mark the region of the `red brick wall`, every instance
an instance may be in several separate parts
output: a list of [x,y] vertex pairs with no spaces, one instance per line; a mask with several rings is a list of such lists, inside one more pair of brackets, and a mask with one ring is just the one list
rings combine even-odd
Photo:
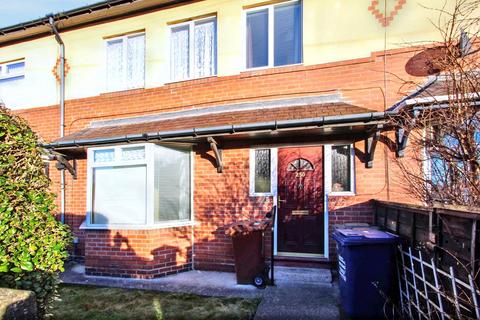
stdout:
[[[158,88],[141,89],[105,94],[93,97],[66,101],[66,134],[82,129],[92,121],[127,117],[214,105],[297,96],[328,94],[339,91],[350,103],[377,110],[384,110],[383,97],[383,56],[376,53],[367,58],[306,67],[297,66],[242,73],[234,76],[218,77],[168,84]],[[190,268],[192,259],[191,241],[188,228],[133,231],[85,231],[78,229],[86,214],[86,160],[77,160],[78,179],[74,180],[66,173],[66,222],[71,225],[75,235],[80,238],[79,253],[85,252],[87,271],[93,274],[113,274],[123,276],[152,277]],[[195,268],[233,271],[233,259],[230,239],[224,233],[224,224],[250,216],[262,217],[272,206],[270,198],[249,198],[248,148],[223,149],[224,172],[220,174],[215,169],[212,154],[199,149],[195,157],[195,178],[194,209],[197,224],[194,228],[195,247],[194,254]],[[399,174],[395,167],[394,153],[388,140],[395,139],[390,133],[377,146],[373,169],[365,169],[363,140],[356,143],[356,196],[331,201],[330,227],[346,222],[373,222],[371,199],[388,199],[393,200],[405,198],[400,185],[393,182]],[[57,105],[18,111],[45,140],[50,141],[58,137],[59,115]],[[407,79],[404,69],[405,62],[414,52],[407,50],[390,51],[387,64],[388,72]],[[402,84],[395,76],[387,75],[387,107],[405,93],[399,90]],[[59,194],[59,173],[52,164],[50,171],[53,183],[52,190]],[[331,251],[335,244],[330,240]],[[120,239],[128,239],[128,245]]]
[[173,228],[146,230],[100,230],[96,231],[90,230],[86,231],[85,246],[85,259],[86,273],[92,275],[113,276],[143,278],[152,278],[189,270],[192,264],[192,231],[190,227]]
[[210,158],[205,157],[205,150],[199,150],[195,158],[195,191],[194,195],[195,209],[195,220],[199,224],[195,226],[195,267],[199,269],[211,269],[227,271],[233,271],[233,257],[231,240],[225,233],[225,225],[238,220],[253,218],[263,218],[272,208],[271,197],[249,197],[249,149],[224,149],[222,154],[224,167],[223,173],[218,173]]
[[[238,75],[219,77],[213,77],[167,84],[157,88],[139,89],[108,93],[86,98],[67,100],[65,114],[66,134],[82,129],[92,121],[116,118],[121,118],[215,105],[229,104],[239,102],[281,98],[297,96],[329,94],[339,92],[352,104],[377,110],[384,110],[383,93],[384,89],[383,58],[382,53],[373,53],[371,57],[311,66],[296,66],[275,68],[258,71],[244,72]],[[397,79],[410,79],[404,68],[407,59],[414,54],[413,49],[402,49],[388,52],[387,71],[393,75],[387,74],[387,107],[397,101],[405,92],[405,83]],[[51,140],[58,137],[58,106],[19,110],[19,114],[25,117],[44,139]]]

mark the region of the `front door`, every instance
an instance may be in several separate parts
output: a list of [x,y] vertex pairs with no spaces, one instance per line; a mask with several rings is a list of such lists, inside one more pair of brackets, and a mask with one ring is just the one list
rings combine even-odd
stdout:
[[321,255],[325,254],[324,241],[324,222],[323,169],[323,147],[316,147],[284,148],[278,149],[278,235],[277,250],[279,255],[293,255],[300,256]]

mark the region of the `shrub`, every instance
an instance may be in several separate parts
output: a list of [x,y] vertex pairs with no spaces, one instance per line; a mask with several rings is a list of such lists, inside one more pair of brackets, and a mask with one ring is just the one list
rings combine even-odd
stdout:
[[64,262],[68,255],[68,247],[71,242],[71,234],[69,228],[55,219],[54,214],[54,194],[49,191],[50,181],[45,174],[43,161],[41,157],[41,149],[37,146],[38,138],[25,121],[0,105],[0,286],[34,291],[36,295],[39,315],[45,314],[48,303],[56,291],[58,279],[58,272],[63,271]]

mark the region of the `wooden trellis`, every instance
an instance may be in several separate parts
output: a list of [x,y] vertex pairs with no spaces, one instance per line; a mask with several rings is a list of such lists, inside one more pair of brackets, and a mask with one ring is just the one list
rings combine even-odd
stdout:
[[461,280],[456,277],[455,269],[451,266],[448,271],[438,268],[433,258],[428,261],[423,258],[421,250],[413,253],[411,247],[406,250],[399,246],[398,249],[399,258],[397,259],[400,296],[400,306],[405,317],[411,319],[480,319],[479,298],[479,293],[471,274],[468,275],[468,283]]

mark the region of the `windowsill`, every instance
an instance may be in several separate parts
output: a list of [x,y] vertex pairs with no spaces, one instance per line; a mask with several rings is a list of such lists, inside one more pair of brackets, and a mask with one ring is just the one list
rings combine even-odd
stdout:
[[347,191],[343,192],[331,192],[327,195],[330,196],[353,196],[357,195],[353,192]]
[[291,68],[295,69],[297,67],[303,67],[304,63],[302,62],[300,63],[293,64],[278,66],[268,66],[252,68],[245,68],[239,73],[244,74],[246,74],[259,72],[261,73],[265,72],[266,73],[270,72],[272,73],[283,72]]
[[101,92],[100,95],[118,95],[130,93],[133,91],[137,91],[144,90],[145,88],[145,86],[139,86],[141,87],[129,88],[118,89],[114,90]]
[[275,195],[272,193],[252,193],[248,195],[251,197],[272,197]]
[[0,80],[12,80],[22,78],[26,77],[25,76],[25,74],[19,73],[17,74],[11,74],[4,76],[0,76]]
[[164,85],[178,84],[186,82],[192,82],[198,80],[205,80],[211,78],[217,78],[218,76],[216,73],[215,75],[211,75],[202,77],[194,78],[190,78],[179,80],[170,80],[164,83]]
[[87,225],[85,221],[79,227],[80,230],[150,230],[172,228],[190,226],[198,225],[195,221],[182,221],[161,223],[150,225],[145,224],[145,225],[124,224],[108,225]]

